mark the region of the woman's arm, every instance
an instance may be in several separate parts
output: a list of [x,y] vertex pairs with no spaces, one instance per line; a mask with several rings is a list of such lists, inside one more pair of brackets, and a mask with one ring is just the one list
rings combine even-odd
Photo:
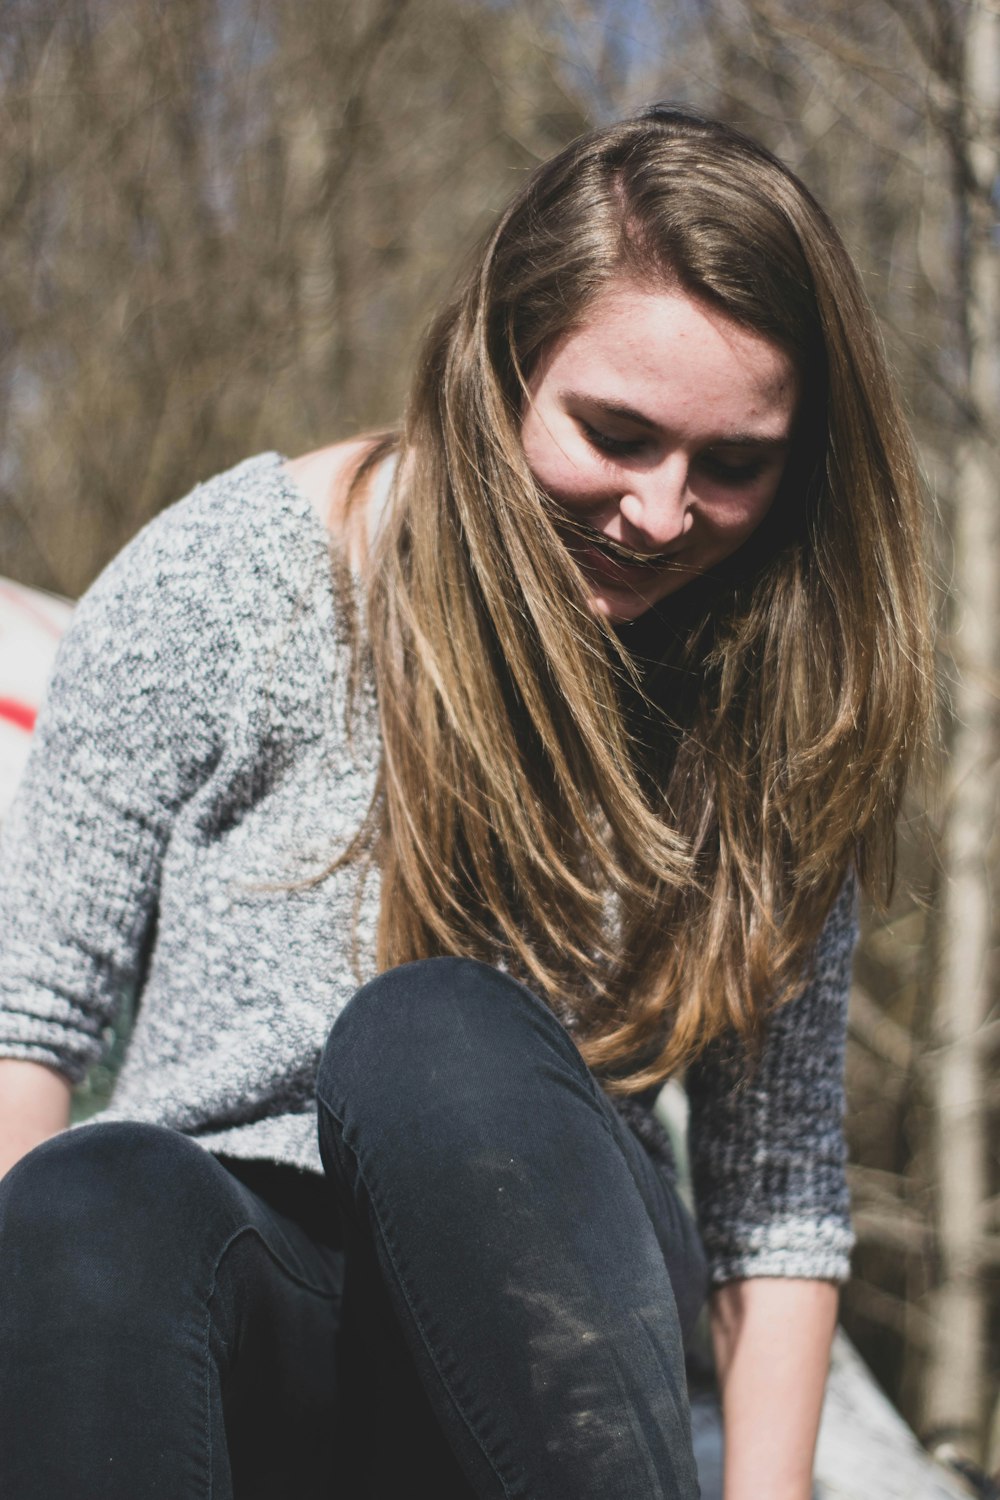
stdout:
[[65,1084],[77,1084],[106,1052],[119,1007],[140,992],[155,930],[162,865],[176,813],[203,783],[220,756],[233,664],[229,559],[240,540],[220,535],[209,486],[154,521],[117,557],[80,602],[62,639],[23,777],[0,831],[0,1056],[44,1070],[8,1077],[34,1080],[15,1090],[35,1124],[14,1125],[8,1110],[9,1141],[25,1130],[24,1147],[65,1124]]
[[805,991],[771,1019],[761,1056],[748,1062],[738,1045],[716,1045],[688,1073],[692,1169],[700,1224],[715,1287],[711,1305],[714,1340],[723,1400],[726,1447],[726,1500],[766,1495],[769,1500],[808,1500],[813,1452],[837,1308],[836,1284],[847,1278],[852,1238],[845,1173],[843,1067],[852,952],[856,935],[855,888],[850,878],[831,911],[818,944]]
[[816,948],[804,992],[770,1017],[761,1053],[751,1058],[734,1038],[722,1038],[688,1069],[685,1082],[690,1107],[689,1138],[693,1184],[700,1228],[714,1286],[762,1277],[841,1282],[849,1275],[849,1253],[853,1243],[845,1169],[843,1070],[852,954],[857,930],[854,880],[849,878],[829,915]]
[[811,1500],[814,1452],[837,1314],[838,1288],[831,1282],[790,1278],[761,1278],[729,1282],[717,1288],[711,1299],[712,1332],[723,1411],[725,1453],[724,1500]]
[[33,1147],[65,1128],[69,1124],[71,1086],[67,1079],[48,1066],[16,1059],[0,1058],[0,1177]]

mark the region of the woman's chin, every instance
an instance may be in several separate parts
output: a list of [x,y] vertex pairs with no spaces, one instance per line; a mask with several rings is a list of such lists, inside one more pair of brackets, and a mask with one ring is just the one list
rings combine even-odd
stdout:
[[645,588],[628,588],[610,585],[605,581],[589,580],[588,603],[592,613],[605,619],[613,625],[622,624],[638,619],[669,595],[675,593],[691,580],[688,575],[676,575],[650,584]]

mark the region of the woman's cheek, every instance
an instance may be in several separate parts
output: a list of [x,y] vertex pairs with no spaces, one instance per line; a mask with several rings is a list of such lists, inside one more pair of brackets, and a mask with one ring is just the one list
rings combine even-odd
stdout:
[[588,455],[574,461],[564,458],[552,463],[545,478],[540,481],[552,498],[566,505],[583,510],[597,510],[607,505],[610,500],[618,498],[622,492],[621,483],[617,484],[605,465],[595,461]]

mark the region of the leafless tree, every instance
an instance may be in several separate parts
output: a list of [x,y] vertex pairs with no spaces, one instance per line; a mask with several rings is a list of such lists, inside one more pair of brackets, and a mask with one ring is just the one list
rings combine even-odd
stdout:
[[71,7],[49,0],[4,7],[0,91],[5,121],[5,172],[0,184],[5,273],[0,279],[0,422],[5,440],[0,479],[0,571],[75,595],[139,524],[197,480],[265,445],[293,451],[399,416],[411,350],[457,259],[523,170],[586,123],[518,12],[448,0],[310,0],[293,7],[239,0],[83,0]]

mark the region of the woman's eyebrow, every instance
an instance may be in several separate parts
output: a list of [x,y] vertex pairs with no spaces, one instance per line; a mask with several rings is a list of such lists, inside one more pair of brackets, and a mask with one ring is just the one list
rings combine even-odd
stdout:
[[712,441],[710,447],[752,447],[769,451],[784,451],[790,447],[791,440],[789,436],[758,433],[750,432],[733,432],[722,435]]
[[606,414],[623,418],[644,427],[651,429],[656,428],[658,424],[654,421],[626,404],[610,399],[601,398],[584,392],[565,389],[558,392],[559,399],[568,403],[579,403],[598,408]]
[[[558,392],[559,399],[567,404],[577,403],[595,408],[609,415],[619,417],[650,430],[657,429],[658,423],[625,403],[569,389],[563,389]],[[721,434],[711,440],[709,447],[752,447],[777,452],[787,450],[790,445],[790,437],[783,434],[776,435],[749,431],[734,431]]]

